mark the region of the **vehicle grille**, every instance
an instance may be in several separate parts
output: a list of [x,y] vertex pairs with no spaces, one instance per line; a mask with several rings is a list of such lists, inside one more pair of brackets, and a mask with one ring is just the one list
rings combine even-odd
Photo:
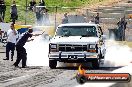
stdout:
[[67,52],[72,51],[87,51],[87,47],[88,49],[87,45],[67,45],[61,44],[57,47],[59,47],[59,51],[63,51]]

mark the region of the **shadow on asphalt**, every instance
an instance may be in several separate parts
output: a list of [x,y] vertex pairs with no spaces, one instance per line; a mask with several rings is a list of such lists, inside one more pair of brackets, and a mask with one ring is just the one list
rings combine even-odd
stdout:
[[0,52],[1,53],[7,53],[5,52]]
[[[101,67],[98,69],[94,69],[91,67],[82,67],[83,69],[88,70],[110,70],[110,71],[121,68],[123,67]],[[78,70],[78,67],[58,67],[55,69],[59,69],[72,70]]]

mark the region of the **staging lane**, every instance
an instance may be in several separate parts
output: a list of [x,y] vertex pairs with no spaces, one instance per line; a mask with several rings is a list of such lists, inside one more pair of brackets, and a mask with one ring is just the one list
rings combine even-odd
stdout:
[[[54,70],[49,69],[49,67],[45,66],[46,67],[41,67],[37,66],[37,67],[30,66],[29,68],[23,69],[15,68],[12,66],[10,66],[14,63],[11,61],[3,61],[3,59],[2,58],[6,55],[2,53],[0,53],[1,58],[0,59],[1,63],[0,61],[0,70],[1,68],[0,77],[0,86],[3,87],[23,87],[27,86],[27,87],[31,86],[38,87],[54,87],[52,86],[57,87],[73,87],[79,85],[76,81],[75,76],[78,71],[77,69],[79,68],[75,67],[77,68],[73,67],[69,68],[65,67],[59,67],[56,69],[52,69]],[[118,68],[108,68],[104,67],[106,68],[102,68],[98,70],[93,70],[91,69],[86,71],[93,73],[96,72],[104,73],[102,72],[110,72]]]
[[[52,70],[45,66],[46,67],[38,67],[40,66],[34,67],[32,66],[28,68],[24,69],[15,68],[12,66],[10,66],[14,63],[10,61],[3,61],[1,58],[0,60],[1,62],[0,69],[2,69],[0,73],[0,86],[3,87],[23,87],[27,86],[28,87],[30,86],[35,87],[63,87],[61,86],[66,87],[73,87],[79,85],[76,81],[75,76],[78,70],[77,71],[77,66],[76,68],[74,67],[69,68],[65,67],[59,67],[56,69]],[[91,70],[93,69],[87,70],[87,72],[91,73],[98,72],[96,73],[100,72],[98,73],[110,72],[118,68],[108,68],[104,67],[106,68],[102,68],[98,70]],[[0,54],[2,59],[4,57],[4,53]],[[4,69],[6,70],[3,70]]]
[[[49,67],[45,66],[46,67],[41,67],[37,66],[37,67],[30,66],[29,68],[23,69],[15,68],[12,66],[10,66],[14,63],[10,61],[3,61],[2,59],[5,55],[4,53],[0,53],[1,58],[0,59],[0,70],[1,68],[0,77],[0,87],[26,87],[24,86],[30,87],[28,86],[37,87],[68,87],[72,87],[79,86],[79,85],[76,81],[75,76],[78,71],[77,69],[79,68],[75,67],[69,67],[71,68],[65,67],[59,67],[56,69],[52,69],[54,70],[49,69]],[[93,69],[88,70],[90,68],[87,68],[87,71],[89,73],[108,73],[114,70],[121,68],[122,67],[101,67],[101,68],[97,70],[93,70]],[[124,86],[121,85],[126,85],[126,86],[127,87],[132,87],[127,85],[129,85],[131,84],[121,84],[117,83],[121,86],[124,87],[126,87]],[[115,85],[111,86],[112,87],[119,87],[116,83]],[[90,83],[85,83],[88,84]],[[95,87],[94,85],[93,87]]]
[[[0,87],[26,87],[24,86],[30,87],[28,86],[37,87],[68,87],[72,87],[80,85],[76,82],[76,81],[75,77],[77,72],[77,68],[72,68],[74,67],[69,68],[63,67],[59,67],[56,69],[51,70],[47,65],[47,62],[45,66],[43,67],[36,67],[30,66],[29,68],[23,69],[15,68],[12,66],[10,66],[14,63],[10,61],[3,61],[3,59],[5,55],[4,53],[0,53],[1,58],[0,59],[1,63],[0,68],[1,69],[0,76]],[[108,73],[122,67],[101,67],[101,68],[97,70],[93,70],[91,69],[86,71],[89,73]],[[38,44],[39,42],[35,42],[37,43],[37,46],[43,49],[42,47],[43,43],[42,43],[38,46]],[[33,50],[37,51],[36,48],[36,46],[29,44],[32,46],[34,46]],[[40,57],[40,59],[44,57],[39,56],[35,56],[35,58]],[[43,55],[41,52],[42,52],[43,52],[42,50],[40,51],[41,55]],[[4,49],[0,52],[4,52],[5,49]],[[120,47],[116,47],[121,49]],[[29,52],[31,50],[30,48]],[[38,50],[40,49],[37,48]],[[46,58],[45,56],[44,58]],[[36,60],[35,62],[37,62]],[[95,87],[94,85],[93,87]],[[33,56],[32,57],[33,59]]]

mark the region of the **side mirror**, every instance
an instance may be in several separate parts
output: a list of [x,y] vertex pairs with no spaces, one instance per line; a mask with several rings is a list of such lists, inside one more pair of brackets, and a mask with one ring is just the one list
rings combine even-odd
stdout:
[[102,35],[102,39],[105,40],[107,39],[106,35]]

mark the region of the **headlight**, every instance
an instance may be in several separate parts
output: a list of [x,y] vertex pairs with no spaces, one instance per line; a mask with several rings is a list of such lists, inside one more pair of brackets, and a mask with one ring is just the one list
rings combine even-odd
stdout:
[[94,44],[90,44],[89,47],[91,49],[93,49],[97,46]]
[[56,44],[52,44],[50,45],[51,49],[56,49],[57,47],[57,45]]

